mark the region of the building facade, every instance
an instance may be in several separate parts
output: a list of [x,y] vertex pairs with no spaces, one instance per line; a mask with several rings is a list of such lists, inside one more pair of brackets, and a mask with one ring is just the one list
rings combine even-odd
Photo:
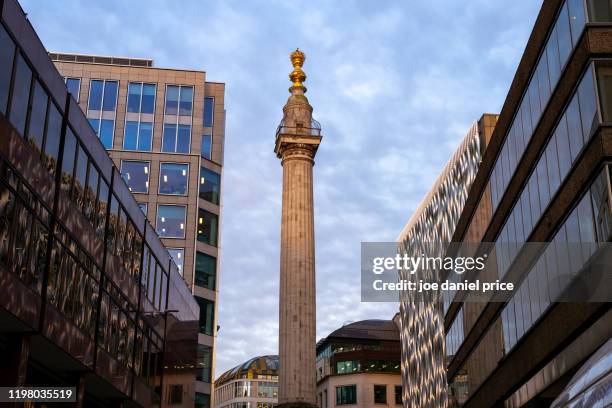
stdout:
[[[539,14],[504,104],[494,131],[453,236],[453,242],[482,243],[480,253],[495,242],[495,251],[488,261],[500,280],[515,282],[516,288],[509,299],[500,298],[490,302],[473,302],[464,294],[457,294],[445,310],[444,322],[447,347],[454,349],[448,365],[447,376],[454,404],[469,407],[496,406],[549,406],[560,393],[581,364],[612,336],[611,297],[592,297],[601,288],[610,288],[609,283],[593,284],[609,274],[609,261],[601,261],[612,237],[610,167],[612,141],[610,99],[612,88],[609,57],[612,53],[612,10],[607,2],[585,2],[577,0],[544,0]],[[535,252],[528,243],[547,243]],[[566,297],[578,293],[581,297]]]
[[224,98],[224,84],[206,81],[206,72],[188,70],[155,68],[152,60],[57,53],[50,53],[51,57],[73,95],[110,155],[132,193],[176,263],[183,278],[191,289],[200,308],[200,330],[197,365],[196,406],[206,407],[210,405],[214,367],[219,263],[219,229],[221,213],[221,186],[225,121]]
[[279,359],[277,355],[267,355],[250,359],[243,363],[223,373],[215,382],[215,387],[214,404],[215,408],[276,408],[278,405],[278,389]]
[[49,57],[22,9],[15,0],[1,0],[0,6],[0,386],[67,386],[76,388],[76,407],[138,406],[193,406],[195,387],[194,361],[196,357],[199,309],[175,262],[141,210],[116,166],[110,158]]
[[392,320],[366,320],[345,325],[317,343],[317,403],[320,408],[329,408],[338,406],[357,407],[388,406],[397,407],[402,405],[402,381],[400,373],[400,354],[399,315]]
[[[496,123],[497,115],[485,114],[470,129],[453,155],[400,234],[398,240],[399,252],[417,257],[424,253],[430,256],[442,256],[447,249],[475,178],[484,152]],[[454,352],[452,345],[444,342],[444,311],[448,308],[450,300],[447,296],[437,301],[424,297],[424,293],[406,292],[401,293],[400,302],[402,357],[402,376],[404,388],[403,400],[406,407],[447,407],[448,401],[446,371],[446,361]],[[418,278],[433,281],[439,281],[441,276],[428,276],[434,271],[421,271]],[[412,275],[400,269],[400,278],[410,280]]]

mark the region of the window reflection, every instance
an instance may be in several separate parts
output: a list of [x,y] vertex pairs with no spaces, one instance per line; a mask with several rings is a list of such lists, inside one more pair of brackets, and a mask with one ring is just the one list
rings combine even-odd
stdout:
[[8,35],[3,26],[0,25],[0,112],[4,114],[6,113],[10,83],[13,65],[13,61],[15,50],[15,46],[9,35]]
[[217,173],[204,167],[201,167],[200,178],[199,196],[203,199],[218,205],[219,204],[220,186],[220,175]]
[[129,161],[125,160],[121,162],[121,174],[128,187],[131,192],[140,193],[148,193],[149,183],[150,163],[143,161]]
[[194,296],[200,308],[200,315],[199,320],[200,332],[210,336],[214,335],[214,302],[207,299],[202,298],[198,296]]
[[216,258],[213,257],[198,251],[196,253],[195,276],[195,285],[207,288],[215,291],[216,263]]
[[199,209],[198,214],[198,228],[197,239],[200,241],[212,246],[217,246],[218,220],[218,216],[203,209]]
[[160,194],[179,195],[187,195],[187,193],[189,165],[185,163],[160,163],[160,173],[159,192]]
[[186,208],[185,206],[171,205],[158,205],[156,225],[156,231],[160,237],[175,238],[184,238],[185,234],[185,224]]
[[182,248],[168,248],[168,251],[177,267],[180,274],[183,276],[184,254],[184,249]]

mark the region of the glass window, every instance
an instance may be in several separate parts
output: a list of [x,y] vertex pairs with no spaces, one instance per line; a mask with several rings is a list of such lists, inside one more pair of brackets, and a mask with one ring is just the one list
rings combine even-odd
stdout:
[[220,186],[220,175],[217,173],[204,167],[201,167],[200,177],[200,181],[199,196],[203,199],[218,205],[219,204]]
[[154,112],[155,106],[156,84],[143,84],[143,88],[141,106],[141,113],[148,114],[153,114]]
[[148,207],[148,203],[138,203],[139,208],[140,208],[145,215],[145,216],[147,215]]
[[570,30],[568,11],[567,3],[565,3],[562,8],[555,27],[558,37],[558,42],[561,65],[563,67],[567,61],[571,52],[572,48],[572,42]]
[[584,28],[586,21],[584,6],[584,0],[567,0],[568,7],[572,38],[572,42],[575,46]]
[[202,136],[201,151],[201,156],[206,159],[211,160],[212,160],[212,135],[207,134]]
[[121,161],[121,174],[130,191],[136,193],[148,193],[149,187],[149,175],[150,163],[145,161]]
[[351,361],[337,361],[336,364],[336,373],[339,374],[353,373],[354,372],[359,371],[359,362],[350,360]]
[[394,388],[395,404],[397,405],[401,405],[402,403],[402,386],[396,385]]
[[111,149],[113,146],[114,121],[113,120],[102,119],[101,122],[99,137],[101,142],[106,149]]
[[204,110],[204,126],[207,127],[212,127],[214,122],[214,98],[212,97],[206,97],[205,99]]
[[160,237],[171,238],[185,238],[185,227],[186,207],[177,205],[158,205],[156,224],[156,231]]
[[4,114],[6,113],[10,83],[12,74],[13,62],[15,50],[15,46],[12,40],[1,24],[0,27],[0,112]]
[[208,255],[201,252],[196,252],[195,277],[195,285],[207,288],[215,291],[216,265],[216,258]]
[[51,102],[47,122],[47,127],[44,145],[44,161],[48,170],[53,176],[57,163],[62,122],[62,115],[52,102]]
[[123,148],[127,150],[137,150],[138,142],[138,121],[126,121],[125,128]]
[[73,189],[73,200],[79,209],[82,207],[84,198],[84,192],[86,184],[88,163],[88,158],[86,153],[83,148],[79,144],[77,151],[77,161],[75,171],[75,177]]
[[68,91],[73,97],[78,103],[79,101],[80,87],[80,82],[81,82],[80,78],[66,78],[65,81]]
[[195,394],[195,408],[210,408],[210,396],[211,395],[197,392]]
[[130,82],[128,85],[127,108],[127,112],[140,113],[140,107],[142,87],[142,83],[134,83]]
[[165,109],[166,109],[165,113],[168,115],[177,115],[178,113],[179,86],[168,85],[166,89],[166,100]]
[[76,152],[76,139],[71,129],[67,127],[67,131],[64,144],[64,149],[62,165],[62,169],[61,182],[62,190],[69,194],[72,183],[74,171],[75,158]]
[[604,63],[599,63],[597,66],[597,82],[600,99],[602,118],[604,122],[612,122],[612,66]]
[[374,402],[378,404],[387,404],[386,386],[387,385],[374,385]]
[[340,386],[336,387],[336,405],[340,405],[355,404],[357,403],[356,392],[356,385],[349,385],[347,386]]
[[592,70],[589,66],[579,86],[578,91],[580,106],[582,129],[583,136],[585,144],[590,138],[598,123],[595,90]]
[[15,77],[13,81],[13,87],[11,101],[11,106],[9,118],[12,123],[20,134],[22,136],[24,135],[29,99],[32,73],[28,65],[19,53],[16,62],[15,73]]
[[102,100],[104,81],[100,80],[91,80],[90,85],[90,89],[88,105],[88,109],[97,111],[101,110],[102,104]]
[[187,163],[160,163],[160,173],[159,192],[160,194],[181,195],[187,195],[189,166]]
[[169,248],[168,251],[176,265],[181,276],[183,275],[184,255],[184,249],[182,248]]
[[200,241],[212,246],[217,246],[217,238],[218,220],[218,216],[207,211],[199,208],[198,215],[198,230],[197,239]]
[[211,336],[214,334],[214,302],[207,299],[202,298],[198,296],[194,296],[200,308],[199,327],[199,332]]
[[184,125],[178,124],[178,132],[176,146],[176,153],[190,153],[190,145],[191,125]]
[[553,29],[551,33],[547,44],[546,51],[545,50],[548,64],[550,79],[551,91],[555,86],[560,76],[561,70],[561,64],[559,58],[558,38],[556,29]]
[[549,180],[550,185],[551,195],[554,195],[559,187],[561,180],[559,169],[559,165],[557,153],[556,138],[556,132],[549,142],[547,146],[545,151],[547,164],[546,165],[550,182]]
[[164,125],[162,143],[162,152],[176,152],[176,133],[177,125],[165,123]]
[[48,98],[47,94],[38,81],[35,81],[33,94],[31,111],[29,120],[28,133],[28,139],[33,147],[40,153],[42,148],[44,135],[45,121],[47,112]]
[[563,115],[557,127],[555,132],[558,158],[559,160],[560,177],[562,181],[568,173],[570,167],[571,167],[572,162],[569,141],[567,130],[567,126],[566,115]]
[[199,381],[208,382],[210,383],[212,379],[211,375],[212,361],[212,347],[199,344],[198,343],[197,354],[196,379]]
[[612,5],[609,1],[593,0],[587,0],[587,4],[589,19],[590,22],[608,22],[612,21]]
[[139,151],[151,151],[152,147],[152,141],[153,127],[152,123],[146,122],[140,122],[140,126],[138,136],[138,142],[137,146]]
[[180,98],[179,115],[186,116],[191,116],[192,112],[193,88],[189,86],[180,86]]
[[583,145],[582,128],[577,94],[576,96],[575,94],[566,111],[565,115],[567,120],[568,132],[572,162],[576,159]]
[[536,73],[538,78],[539,92],[541,100],[541,111],[543,111],[549,99],[551,91],[551,85],[549,79],[548,65],[548,61],[545,53],[543,53],[538,64]]
[[117,95],[118,85],[118,81],[105,81],[103,102],[102,107],[102,111],[115,112],[116,108]]

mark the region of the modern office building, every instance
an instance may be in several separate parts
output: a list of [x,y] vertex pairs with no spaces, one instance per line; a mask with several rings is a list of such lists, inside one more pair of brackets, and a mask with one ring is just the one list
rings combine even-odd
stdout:
[[[485,114],[474,123],[444,168],[399,235],[398,242],[400,252],[417,257],[425,253],[429,256],[439,256],[445,253],[465,204],[473,181],[476,176],[483,154],[489,141],[497,120],[497,115]],[[447,296],[438,303],[429,298],[424,298],[424,293],[410,292],[401,293],[400,302],[402,357],[401,364],[404,389],[403,399],[405,407],[445,407],[448,400],[446,382],[446,361],[455,351],[450,343],[444,344],[444,309],[448,308],[450,300]],[[433,281],[441,280],[439,276],[428,276],[432,271],[423,271],[418,278]],[[401,269],[399,278],[408,280],[411,276]]]
[[402,405],[402,381],[400,373],[400,352],[399,315],[396,315],[393,320],[366,320],[348,324],[336,330],[317,343],[317,403],[320,408],[328,408],[345,405],[355,407],[389,406],[396,407]]
[[[486,243],[475,254],[485,253],[493,242],[496,249],[488,260],[500,280],[515,282],[517,286],[509,299],[497,296],[487,303],[470,302],[465,293],[457,293],[445,311],[444,321],[447,347],[452,349],[447,373],[452,403],[466,407],[505,406],[549,406],[562,391],[583,362],[612,336],[612,315],[608,280],[611,263],[602,259],[612,237],[611,187],[612,133],[612,97],[612,10],[608,1],[544,0],[478,172],[453,235],[453,242]],[[535,251],[533,243],[547,243]],[[608,290],[607,294],[594,296],[601,289]]]
[[214,408],[276,408],[278,404],[278,389],[279,359],[277,355],[267,355],[253,358],[225,372],[215,382],[214,393]]
[[193,406],[195,386],[194,361],[196,357],[199,309],[177,266],[147,219],[74,98],[70,95],[63,78],[58,72],[22,9],[15,0],[1,0],[0,8],[0,386],[67,386],[76,388],[76,407]]
[[200,333],[198,350],[196,396],[198,406],[207,408],[210,404],[214,368],[219,262],[219,231],[225,118],[224,101],[224,84],[206,81],[206,72],[189,70],[156,68],[152,60],[57,53],[49,53],[73,95],[113,160],[142,210],[153,225],[178,266],[180,273],[191,289],[200,307]]

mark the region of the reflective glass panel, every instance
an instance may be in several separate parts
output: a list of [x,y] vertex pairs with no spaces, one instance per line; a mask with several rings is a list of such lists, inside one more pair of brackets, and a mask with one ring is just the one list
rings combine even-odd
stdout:
[[182,248],[178,248],[170,249],[169,247],[168,251],[170,254],[177,267],[180,274],[183,275],[184,253],[184,249]]
[[0,26],[0,112],[6,113],[10,83],[12,73],[15,45],[3,26]]
[[212,160],[212,136],[210,135],[203,135],[202,137],[201,150],[201,156],[206,159],[211,160]]
[[79,101],[80,87],[80,82],[81,82],[79,78],[66,78],[66,84],[68,91],[73,97],[78,103]]
[[154,112],[155,103],[156,85],[154,84],[143,84],[143,88],[141,106],[141,112],[147,114],[153,114]]
[[140,113],[140,102],[142,87],[142,83],[129,83],[128,85],[127,108],[127,112],[136,113]]
[[117,93],[118,87],[118,81],[106,81],[105,84],[103,106],[102,105],[103,111],[107,111],[114,112],[116,108]]
[[134,121],[126,121],[125,128],[124,141],[123,148],[127,150],[136,150],[138,146],[138,122]]
[[205,99],[204,110],[204,126],[208,127],[212,127],[213,125],[214,100],[214,98],[212,97],[206,97]]
[[162,194],[183,195],[187,194],[188,177],[189,167],[187,163],[160,163],[160,172],[159,193]]
[[180,89],[180,99],[179,114],[185,116],[191,116],[192,112],[193,87],[186,86],[182,86]]
[[195,284],[198,286],[204,287],[215,291],[216,263],[216,259],[213,257],[198,251],[196,254],[195,277]]
[[190,153],[190,138],[191,126],[187,125],[182,125],[178,124],[178,131],[176,149],[176,153]]
[[19,53],[16,60],[15,77],[13,81],[13,87],[11,101],[11,107],[9,117],[10,120],[22,137],[24,135],[29,99],[32,73],[29,67]]
[[215,204],[219,204],[220,182],[220,175],[213,171],[203,167],[201,167],[200,178],[199,194],[200,198],[206,200]]
[[34,86],[34,90],[32,98],[32,104],[28,129],[28,139],[33,147],[40,153],[43,142],[45,124],[48,101],[48,96],[38,81],[35,81]]
[[169,237],[184,238],[185,232],[185,223],[186,207],[184,206],[170,205],[158,205],[156,221],[156,231],[160,237]]
[[218,216],[203,209],[199,209],[198,214],[198,230],[197,239],[202,242],[209,244],[207,245],[215,246],[217,245],[218,223]]
[[101,110],[102,104],[102,100],[103,88],[104,82],[100,80],[92,80],[90,83],[90,89],[88,107],[89,110]]
[[143,161],[121,161],[121,174],[131,192],[140,193],[148,193],[149,185],[150,163]]
[[174,115],[178,114],[179,87],[170,85],[166,87],[166,96],[165,113],[168,115]]

